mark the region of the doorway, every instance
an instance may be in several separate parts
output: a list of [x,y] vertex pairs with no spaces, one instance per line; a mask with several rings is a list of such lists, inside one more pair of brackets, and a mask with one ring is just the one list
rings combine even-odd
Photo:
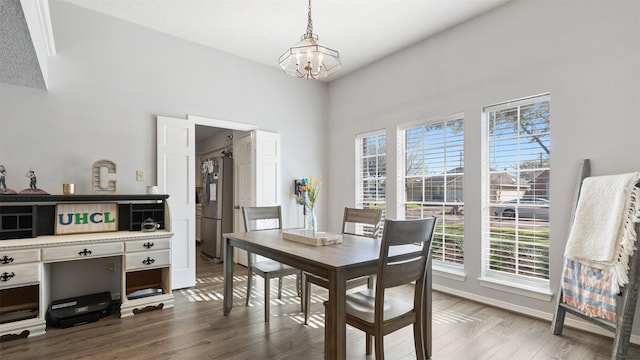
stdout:
[[[246,137],[253,131],[257,129],[257,126],[240,123],[188,115],[186,119],[194,121],[195,125],[195,175],[195,182],[196,204],[195,209],[196,221],[196,245],[204,245],[202,236],[208,236],[211,241],[211,227],[201,226],[206,223],[212,223],[211,219],[205,218],[205,216],[211,216],[211,202],[204,200],[210,200],[212,195],[210,186],[211,174],[203,173],[203,161],[216,157],[232,157],[232,164],[237,158],[234,154],[234,144],[238,139]],[[232,194],[234,201],[227,201],[223,212],[227,214],[228,221],[224,221],[232,224],[232,230],[224,231],[242,231],[241,224],[236,221],[236,195]],[[220,258],[211,257],[211,251],[206,254],[202,254],[203,246],[195,246],[196,256],[205,258],[210,261],[219,262]],[[237,183],[240,179],[233,175],[233,189],[241,185]],[[236,172],[236,168],[227,168],[227,174]],[[221,233],[217,230],[216,237],[220,237]]]
[[[202,126],[230,131],[233,135],[233,147],[237,147],[236,163],[240,163],[241,152],[249,154],[250,160],[246,163],[249,171],[239,171],[234,165],[234,179],[238,173],[238,179],[230,182],[239,184],[238,188],[249,200],[248,206],[265,206],[279,204],[280,194],[280,134],[258,130],[258,126],[228,121],[211,119],[187,114],[187,119],[157,116],[157,183],[160,189],[170,196],[169,202],[172,207],[170,223],[174,235],[172,239],[172,289],[193,287],[196,282],[196,255],[200,257],[196,244],[196,179],[201,179],[200,170],[196,171],[196,126]],[[250,150],[240,151],[239,139],[250,139]],[[233,212],[238,213],[242,202],[234,200]],[[242,222],[235,221],[235,228],[242,227]]]
[[234,189],[239,185],[234,173],[234,163],[235,159],[233,150],[234,137],[244,137],[249,132],[209,126],[195,125],[195,190],[196,204],[195,208],[196,230],[196,255],[217,263],[222,262],[222,234],[238,230],[235,224],[235,210]]

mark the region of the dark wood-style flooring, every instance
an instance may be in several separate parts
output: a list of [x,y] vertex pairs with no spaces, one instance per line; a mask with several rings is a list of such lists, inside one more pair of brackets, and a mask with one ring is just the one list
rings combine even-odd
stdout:
[[[241,266],[236,267],[234,309],[228,317],[222,315],[223,282],[222,264],[214,264],[198,256],[196,288],[175,291],[175,308],[150,312],[123,319],[110,316],[93,323],[65,329],[47,329],[46,335],[27,339],[17,339],[0,343],[0,359],[208,359],[275,359],[306,360],[323,359],[323,302],[327,291],[315,287],[312,299],[312,319],[306,327],[295,290],[294,278],[286,279],[282,300],[278,300],[273,286],[270,323],[263,321],[262,280],[258,276],[251,306],[245,307],[246,270]],[[563,336],[552,336],[549,322],[534,319],[434,291],[433,302],[434,316],[433,359],[459,360],[482,360],[497,359],[520,360],[575,359],[610,359],[612,339],[564,327]],[[415,359],[412,330],[408,327],[385,337],[386,358],[393,360]],[[347,359],[374,359],[365,355],[364,334],[350,327],[347,332]],[[640,359],[640,348],[634,346],[629,349],[628,359]]]

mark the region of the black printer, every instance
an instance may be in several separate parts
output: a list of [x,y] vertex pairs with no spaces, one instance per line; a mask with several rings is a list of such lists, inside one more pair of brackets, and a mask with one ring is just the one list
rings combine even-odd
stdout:
[[97,321],[101,318],[111,314],[112,302],[110,291],[93,294],[80,296],[72,298],[53,301],[49,307],[47,313],[47,325],[49,326],[65,328],[73,326]]

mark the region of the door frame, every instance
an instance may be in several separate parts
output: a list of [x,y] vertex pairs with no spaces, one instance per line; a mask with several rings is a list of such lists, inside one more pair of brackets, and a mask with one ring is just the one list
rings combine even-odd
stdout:
[[[191,114],[187,114],[187,120],[192,121],[196,124],[195,125],[212,127],[226,129],[226,130],[241,131],[251,133],[255,133],[256,130],[259,130],[259,126],[251,124],[230,121],[210,118]],[[245,261],[236,261],[239,259],[243,259],[247,256],[234,256],[234,259],[231,261],[235,261],[245,265]],[[234,177],[234,188],[238,187],[237,186],[236,180]],[[235,193],[234,195],[234,208],[236,204]],[[235,221],[235,214],[236,210],[234,209],[234,223]],[[250,134],[247,136],[256,136],[251,134]]]
[[[251,124],[235,122],[231,121],[209,118],[197,115],[187,114],[187,120],[194,121],[195,125],[212,127],[225,129],[226,130],[241,131],[250,133],[256,130],[259,130],[259,126]],[[236,188],[236,181],[234,177],[234,188]],[[234,207],[236,201],[234,193]]]
[[222,128],[230,130],[248,131],[257,130],[259,129],[259,126],[251,124],[235,122],[231,121],[215,119],[191,114],[187,114],[187,120],[194,121],[195,125],[207,126],[211,127]]
[[[215,119],[194,115],[188,114],[186,119],[170,117],[161,115],[156,115],[156,124],[161,124],[161,117],[170,120],[177,120],[188,129],[189,136],[195,136],[195,125],[214,127],[230,130],[235,130],[253,132],[260,129],[257,125]],[[183,211],[194,215],[193,218],[186,219],[189,228],[185,230],[187,238],[180,240],[189,242],[193,239],[193,247],[187,246],[193,249],[187,251],[192,253],[188,254],[188,265],[187,272],[183,271],[184,277],[184,281],[172,281],[172,288],[175,289],[194,286],[195,282],[196,271],[195,264],[195,234],[193,226],[195,225],[195,193],[192,191],[188,191],[189,197],[189,201],[182,207]],[[195,181],[191,178],[195,173],[196,158],[195,153],[195,143],[191,138],[186,142],[193,145],[192,159],[188,165],[188,174],[185,174],[189,186],[195,188]],[[157,168],[157,184],[160,185],[160,177],[165,175],[166,169]],[[160,145],[156,151],[157,167],[161,154]],[[158,128],[156,134],[156,141],[160,141],[159,139],[160,133]],[[176,231],[172,226],[170,231]],[[176,273],[172,268],[172,275]],[[176,242],[179,239],[175,238]]]

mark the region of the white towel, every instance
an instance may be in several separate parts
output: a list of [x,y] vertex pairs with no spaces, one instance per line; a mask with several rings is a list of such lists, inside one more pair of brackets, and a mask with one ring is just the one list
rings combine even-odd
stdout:
[[635,185],[640,179],[640,172],[608,176],[588,177],[583,182],[573,224],[565,250],[565,257],[601,269],[609,271],[613,274],[612,292],[618,294],[620,287],[628,283],[628,261],[630,256],[636,248],[636,235],[634,223],[640,220],[639,192]]

